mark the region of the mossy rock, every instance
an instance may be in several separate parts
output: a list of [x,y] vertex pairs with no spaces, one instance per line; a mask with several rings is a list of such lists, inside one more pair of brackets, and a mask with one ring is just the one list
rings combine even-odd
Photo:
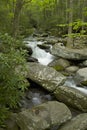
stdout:
[[63,71],[62,74],[65,76],[70,76],[71,74],[67,72]]
[[60,65],[57,65],[52,67],[57,71],[63,71],[64,69],[64,67]]
[[82,81],[81,84],[82,85],[87,86],[87,79],[86,81]]

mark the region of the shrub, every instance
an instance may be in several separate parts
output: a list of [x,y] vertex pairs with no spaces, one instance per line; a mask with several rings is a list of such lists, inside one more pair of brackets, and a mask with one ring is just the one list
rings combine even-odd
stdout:
[[13,108],[17,107],[17,105],[25,89],[27,88],[28,84],[28,83],[23,72],[27,71],[26,70],[26,64],[25,55],[26,53],[23,49],[22,51],[22,47],[21,47],[23,43],[19,40],[16,40],[12,38],[12,37],[7,34],[3,35],[0,35],[0,46],[2,46],[2,49],[0,53],[0,126],[3,125],[3,122],[7,115],[6,113],[8,112],[9,108]]

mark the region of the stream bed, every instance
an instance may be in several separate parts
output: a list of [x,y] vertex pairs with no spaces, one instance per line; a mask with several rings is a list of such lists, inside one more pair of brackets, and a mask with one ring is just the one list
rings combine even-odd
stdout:
[[[40,86],[29,79],[30,85],[29,91],[26,92],[25,97],[23,97],[23,99],[21,101],[20,106],[22,109],[33,108],[35,106],[39,105],[48,101],[55,101],[57,100],[52,93],[48,92]],[[25,40],[27,46],[31,47],[31,48],[33,52],[31,56],[32,57],[33,57],[37,59],[39,63],[37,64],[41,64],[46,66],[56,58],[54,56],[49,53],[51,52],[46,52],[46,51],[38,47],[38,45],[41,45],[45,43],[45,41],[38,41],[37,39],[33,38],[34,39],[30,38],[32,39],[28,38],[30,39]],[[74,80],[73,76],[69,76],[68,78],[67,76],[67,79],[64,85],[64,86],[71,87],[78,90],[86,95],[87,95],[87,87],[85,86],[82,87],[76,84],[76,82]],[[71,109],[72,117],[74,117],[80,114],[81,112],[81,111],[73,109],[74,108],[69,107],[70,111]],[[49,130],[58,130],[58,127],[60,126],[54,126]],[[51,45],[50,48],[52,47]]]

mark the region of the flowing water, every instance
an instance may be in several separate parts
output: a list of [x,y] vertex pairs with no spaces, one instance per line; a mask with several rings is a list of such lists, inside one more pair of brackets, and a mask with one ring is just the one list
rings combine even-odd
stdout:
[[64,85],[70,87],[72,87],[80,91],[85,94],[87,94],[87,87],[85,86],[79,87],[81,86],[76,85],[76,84],[72,76],[68,77],[68,78],[65,83]]
[[[33,54],[31,56],[37,59],[38,59],[38,61],[40,64],[47,65],[54,59],[54,56],[50,54],[50,53],[45,51],[45,50],[39,48],[37,45],[40,45],[44,43],[45,41],[44,42],[40,41],[38,41],[35,39],[34,39],[30,41],[27,41],[28,44],[26,45],[32,48]],[[50,47],[51,47],[51,46],[50,45]]]
[[[57,100],[53,97],[52,96],[52,95],[48,93],[43,90],[39,89],[35,87],[32,87],[33,86],[31,82],[31,90],[28,92],[27,91],[26,101],[25,103],[25,98],[23,103],[23,99],[22,101],[22,105],[24,103],[24,106],[26,106],[26,108],[30,108],[34,106],[38,105],[47,101]],[[31,56],[37,59],[38,59],[39,63],[44,65],[48,65],[51,61],[53,61],[55,57],[50,54],[51,53],[44,51],[46,50],[41,49],[36,45],[41,44],[45,43],[42,41],[38,41],[35,39],[32,40],[32,37],[31,40],[29,39],[26,41],[24,42],[27,42],[27,46],[31,47],[33,52],[33,54]],[[85,94],[87,94],[87,88],[84,86],[83,88],[79,86],[77,86],[75,81],[74,81],[73,77],[69,76],[64,85],[69,86],[67,87],[72,87],[80,91]],[[50,129],[51,130],[58,130],[58,126],[56,126]],[[75,114],[77,113],[79,112],[75,112]],[[34,85],[36,86],[38,85],[35,85],[35,82]]]
[[[55,57],[48,52],[47,52],[44,50],[39,48],[37,45],[40,45],[44,43],[46,41],[38,41],[32,37],[30,38],[27,40],[26,39],[27,45],[27,46],[31,47],[33,52],[32,57],[36,58],[37,60],[38,58],[39,63],[44,65],[48,65],[49,63],[55,59]],[[65,83],[65,85],[70,86],[68,87],[72,87],[84,93],[85,94],[87,94],[87,87],[84,86],[84,87],[77,86],[73,78],[73,77],[70,76]],[[52,47],[51,45],[50,47]]]

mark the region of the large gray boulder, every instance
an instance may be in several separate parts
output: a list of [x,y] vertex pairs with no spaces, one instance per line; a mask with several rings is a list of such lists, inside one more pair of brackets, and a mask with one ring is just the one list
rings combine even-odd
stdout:
[[52,47],[51,51],[51,55],[52,54],[56,56],[61,57],[65,59],[76,60],[83,60],[87,59],[87,49],[72,49],[62,46],[61,46],[57,43]]
[[57,102],[58,101],[50,101],[52,102],[48,102],[33,108],[32,109],[23,111],[18,114],[17,119],[17,123],[20,128],[20,130],[45,130],[53,126],[57,125],[61,126],[60,125],[63,123],[70,119],[71,119],[72,115],[71,117],[71,113],[70,111],[65,104]]
[[77,116],[70,121],[64,125],[59,129],[57,130],[87,130],[87,113],[83,113],[85,114],[81,114]]
[[87,81],[87,67],[84,68],[82,68],[77,71],[76,74],[75,78],[78,78],[78,81],[80,77],[80,81]]
[[31,63],[27,64],[27,68],[30,70],[27,72],[27,78],[29,78],[33,81],[37,83],[47,90],[52,92],[53,91],[60,85],[61,85],[65,82],[66,78],[66,77],[62,75],[62,74],[58,72],[54,69],[50,67],[38,64],[39,63]]
[[80,91],[75,88],[64,86],[59,86],[54,92],[54,94],[58,100],[70,106],[80,110],[84,112],[87,112],[87,95],[84,93]]

